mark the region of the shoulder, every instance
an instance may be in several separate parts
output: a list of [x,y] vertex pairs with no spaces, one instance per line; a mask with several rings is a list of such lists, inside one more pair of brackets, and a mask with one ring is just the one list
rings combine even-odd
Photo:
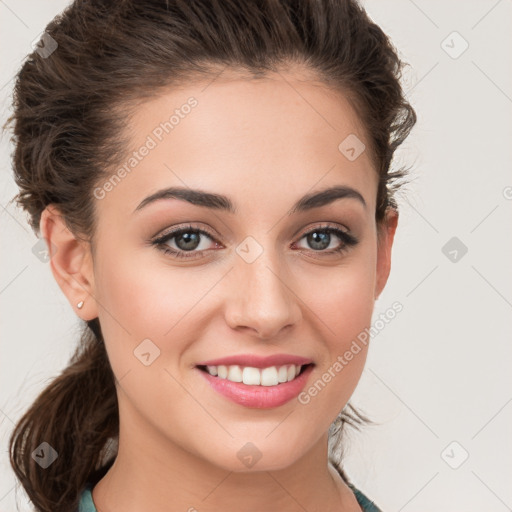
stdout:
[[347,484],[353,492],[359,504],[364,512],[382,512],[382,510],[375,505],[373,501],[372,501],[359,490],[352,484],[347,482]]
[[79,502],[78,507],[74,512],[97,512],[97,510],[92,499],[92,486],[89,482],[85,487],[81,493]]
[[[92,497],[92,485],[88,483],[81,493],[78,508],[73,512],[97,512]],[[353,492],[363,512],[382,512],[382,510],[375,505],[371,500],[352,484],[347,482],[347,484]]]
[[357,501],[361,508],[363,512],[383,512],[377,505],[358,489],[353,485],[342,467],[337,461],[329,460],[330,463],[339,474],[345,483],[351,490],[355,496]]

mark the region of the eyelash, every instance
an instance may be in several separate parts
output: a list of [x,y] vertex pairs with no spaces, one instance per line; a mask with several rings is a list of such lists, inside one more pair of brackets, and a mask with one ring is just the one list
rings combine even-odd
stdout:
[[[207,251],[188,251],[191,255],[187,255],[187,251],[177,251],[168,247],[165,243],[183,233],[188,233],[192,232],[201,234],[215,240],[212,234],[202,229],[189,225],[187,226],[170,231],[151,241],[151,245],[155,246],[163,252],[179,259],[194,258]],[[317,253],[323,255],[328,255],[345,252],[351,247],[358,244],[358,239],[352,235],[332,225],[325,224],[316,227],[302,234],[299,240],[315,232],[319,232],[331,234],[335,234],[343,243],[337,248],[326,251],[319,250],[319,251],[310,250],[309,252]]]

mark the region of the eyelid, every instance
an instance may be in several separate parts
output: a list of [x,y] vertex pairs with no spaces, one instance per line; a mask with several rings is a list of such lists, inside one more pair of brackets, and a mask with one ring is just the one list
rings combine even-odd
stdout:
[[318,229],[327,229],[329,228],[342,230],[348,234],[350,234],[350,230],[345,225],[327,221],[319,221],[319,223],[315,223],[305,228],[298,231],[294,236],[298,236],[298,233],[303,233],[299,236],[301,237],[313,230]]
[[172,234],[176,234],[182,231],[188,230],[195,231],[199,232],[211,238],[220,238],[220,235],[214,233],[210,228],[202,227],[198,225],[194,225],[191,223],[185,223],[184,225],[180,225],[174,226],[163,231],[159,233],[150,239],[150,242],[156,242]]

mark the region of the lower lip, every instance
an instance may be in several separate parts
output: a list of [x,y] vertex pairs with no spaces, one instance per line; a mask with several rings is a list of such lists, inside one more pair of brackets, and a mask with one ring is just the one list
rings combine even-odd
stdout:
[[216,377],[203,370],[197,369],[214,389],[216,391],[237,404],[254,408],[271,408],[281,406],[296,397],[304,388],[307,380],[313,369],[313,365],[311,363],[300,375],[291,381],[272,386],[248,385],[242,383],[238,383]]

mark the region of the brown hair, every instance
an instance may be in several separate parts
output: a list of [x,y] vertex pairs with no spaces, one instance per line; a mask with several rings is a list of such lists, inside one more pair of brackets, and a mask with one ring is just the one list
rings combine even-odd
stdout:
[[[172,86],[189,83],[196,79],[212,79],[223,69],[242,70],[254,79],[296,63],[309,71],[322,82],[343,92],[355,109],[366,130],[370,154],[379,178],[375,219],[382,224],[387,208],[398,209],[392,195],[408,172],[403,168],[391,172],[390,166],[395,149],[405,140],[416,121],[416,114],[403,95],[400,83],[403,64],[388,38],[355,0],[99,0],[76,0],[45,27],[46,40],[55,41],[46,54],[39,49],[28,55],[17,76],[13,96],[13,170],[20,192],[14,199],[28,212],[31,228],[38,234],[41,214],[47,205],[55,203],[71,232],[93,243],[96,223],[92,190],[123,160],[128,142],[121,136],[126,119],[139,103]],[[10,458],[14,471],[38,512],[68,512],[78,506],[79,494],[87,482],[96,483],[112,464],[116,453],[111,444],[117,440],[119,423],[115,379],[107,356],[98,318],[84,324],[80,343],[67,368],[37,398],[18,423],[10,438]],[[330,430],[330,439],[339,445],[344,424],[360,425],[368,420],[348,403]],[[49,443],[58,453],[57,459],[43,470],[30,455],[43,442]]]

